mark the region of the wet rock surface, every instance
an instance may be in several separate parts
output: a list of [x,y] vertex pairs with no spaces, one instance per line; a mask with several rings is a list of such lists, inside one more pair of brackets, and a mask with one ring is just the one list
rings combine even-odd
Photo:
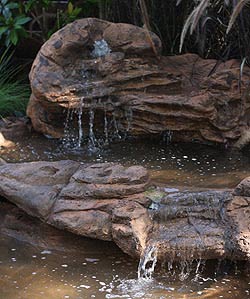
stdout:
[[7,163],[0,165],[0,196],[9,200],[30,215],[34,216],[55,227],[79,235],[107,241],[113,241],[127,254],[138,257],[149,246],[155,246],[158,251],[158,258],[173,261],[200,259],[219,259],[226,258],[234,260],[250,260],[250,200],[248,189],[250,189],[249,178],[242,181],[234,190],[220,191],[179,191],[173,188],[149,188],[149,177],[145,168],[139,166],[125,167],[115,163],[97,164],[83,164],[69,160],[54,162],[36,162],[13,164]]
[[7,148],[13,147],[15,146],[15,142],[21,140],[21,139],[26,137],[30,137],[31,130],[31,126],[30,122],[27,117],[7,117],[0,120],[0,147]]
[[[83,109],[83,127],[85,136],[89,134],[88,128],[90,107],[95,112],[94,126],[97,133],[103,134],[105,119],[109,129],[109,134],[116,131],[138,137],[152,135],[166,135],[176,140],[221,143],[226,145],[233,144],[238,140],[237,145],[242,146],[249,142],[249,100],[246,95],[250,72],[248,66],[244,67],[244,71],[239,85],[240,62],[235,60],[220,62],[213,60],[204,60],[193,54],[169,57],[155,56],[152,45],[147,33],[144,29],[128,24],[116,24],[101,20],[89,18],[75,21],[54,34],[42,47],[35,60],[30,75],[32,94],[28,108],[28,113],[36,130],[54,137],[61,137],[64,133],[65,121],[67,117],[67,111]],[[151,37],[156,49],[160,54],[161,43],[158,37],[152,33]],[[101,53],[96,47],[96,43],[105,41],[109,48]],[[76,112],[74,125],[78,125]]]
[[[67,232],[67,231],[58,229],[47,224],[34,217],[30,216],[22,210],[16,206],[8,202],[0,200],[0,231],[1,235],[4,235],[32,245],[34,247],[43,249],[48,255],[52,249],[54,252],[54,250],[62,252],[78,252],[82,250],[82,252],[86,252],[86,244],[90,244],[90,248],[93,240]],[[110,250],[112,250],[112,244],[109,242],[105,242],[101,241],[99,243],[95,243],[95,247],[98,244],[99,247],[103,246],[106,248],[111,246]],[[97,242],[96,240],[93,242]]]
[[0,195],[15,204],[30,215],[38,218],[58,228],[83,236],[109,241],[114,240],[123,251],[132,255],[139,255],[145,243],[146,233],[152,225],[147,212],[148,200],[142,196],[149,181],[148,173],[143,167],[137,166],[127,168],[120,165],[110,163],[102,164],[85,165],[74,161],[66,160],[57,162],[35,162],[15,164],[3,164],[0,168]]

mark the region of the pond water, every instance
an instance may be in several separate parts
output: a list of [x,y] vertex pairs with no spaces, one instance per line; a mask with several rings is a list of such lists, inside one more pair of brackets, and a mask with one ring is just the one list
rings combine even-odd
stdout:
[[85,162],[117,162],[126,165],[144,165],[151,173],[151,177],[158,184],[177,186],[211,188],[233,188],[244,178],[250,174],[250,149],[244,151],[228,149],[222,149],[196,144],[169,144],[153,140],[151,141],[137,141],[129,140],[118,143],[114,143],[94,152],[85,147],[78,149],[65,148],[60,142],[52,139],[48,139],[35,135],[31,138],[24,139],[16,143],[16,147],[8,150],[0,149],[0,156],[10,162],[21,161],[51,160],[70,159]]
[[[56,299],[71,298],[75,299],[96,298],[147,298],[160,299],[171,298],[175,299],[190,298],[224,298],[229,299],[238,298],[245,299],[250,298],[250,277],[243,273],[243,267],[229,262],[210,261],[203,264],[195,274],[196,265],[177,265],[170,269],[169,265],[162,265],[157,267],[152,280],[137,279],[137,270],[138,262],[125,255],[114,244],[81,238],[76,241],[73,236],[61,245],[62,250],[33,246],[4,235],[0,235],[0,298],[9,299],[37,299],[41,298]],[[139,164],[148,168],[154,181],[159,185],[168,186],[177,186],[189,188],[233,188],[242,179],[250,174],[250,154],[249,150],[241,151],[220,149],[193,144],[167,144],[163,142],[140,142],[131,140],[126,142],[113,144],[101,150],[91,151],[84,147],[80,149],[65,149],[60,142],[35,135],[31,138],[18,141],[15,148],[0,151],[0,156],[10,162],[23,161],[73,159],[84,162],[119,162],[125,165]]]
[[155,272],[152,280],[137,280],[137,262],[122,253],[115,245],[81,238],[76,245],[74,240],[68,240],[63,252],[48,248],[41,248],[27,244],[5,236],[0,235],[0,298],[9,299],[38,299],[42,298],[53,299],[59,299],[68,298],[75,299],[96,298],[100,299],[107,298],[146,298],[161,299],[170,298],[174,299],[195,298],[222,298],[231,299],[238,298],[245,299],[250,298],[250,278],[244,275],[235,264],[229,263],[207,262],[207,266],[201,267],[197,275],[194,271],[181,280],[181,269],[177,268],[170,271],[163,267]]

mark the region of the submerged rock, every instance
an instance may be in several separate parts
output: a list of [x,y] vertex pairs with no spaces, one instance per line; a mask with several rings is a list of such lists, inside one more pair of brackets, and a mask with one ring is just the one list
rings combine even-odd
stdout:
[[159,258],[171,261],[182,260],[227,258],[234,260],[250,260],[250,214],[249,179],[244,180],[234,191],[185,191],[181,192],[176,189],[166,189],[160,190],[148,189],[149,183],[148,171],[141,166],[124,167],[115,163],[97,164],[84,164],[74,161],[66,160],[55,162],[36,162],[0,165],[0,195],[15,204],[30,215],[34,216],[51,225],[78,235],[109,241],[113,241],[125,252],[133,256],[140,256],[148,246],[157,249]]
[[[75,21],[57,32],[43,45],[34,62],[30,75],[32,92],[27,111],[32,121],[35,130],[54,137],[62,137],[64,133],[64,127],[67,116],[67,110],[74,111],[81,111],[84,136],[89,134],[89,108],[95,113],[94,126],[95,130],[99,130],[99,134],[104,134],[104,126],[109,128],[109,134],[129,132],[132,136],[163,135],[175,140],[220,143],[226,146],[236,142],[240,138],[238,145],[242,146],[250,140],[243,137],[249,135],[249,112],[248,81],[250,74],[249,67],[245,67],[239,83],[240,62],[235,60],[221,62],[214,60],[205,60],[194,54],[189,54],[168,57],[156,56],[152,46],[160,53],[161,47],[160,39],[154,34],[150,33],[152,42],[146,30],[129,24],[116,24],[101,20],[89,18]],[[71,126],[78,125],[79,113],[76,112]]]

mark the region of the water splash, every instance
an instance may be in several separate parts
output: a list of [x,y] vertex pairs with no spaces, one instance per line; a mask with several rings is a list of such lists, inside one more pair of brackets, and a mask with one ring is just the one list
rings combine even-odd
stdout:
[[127,124],[126,132],[127,134],[130,130],[131,132],[132,125],[133,115],[133,111],[131,107],[128,107],[125,111],[125,115]]
[[67,109],[67,113],[66,118],[64,124],[64,134],[62,139],[62,143],[64,147],[68,148],[75,147],[77,143],[77,141],[73,126],[72,125],[74,117],[75,111],[74,109]]
[[121,139],[122,139],[121,135],[120,134],[117,120],[116,115],[116,113],[114,112],[112,113],[112,117],[113,119],[112,120],[115,132],[114,133],[116,137],[116,138]]
[[78,114],[78,146],[80,149],[82,141],[83,137],[82,119],[83,107],[83,98],[81,98],[80,101],[79,109]]
[[145,279],[152,279],[152,274],[153,276],[154,271],[157,261],[157,253],[158,249],[156,245],[154,243],[153,245],[149,245],[145,250],[142,256],[141,257],[138,268],[138,279],[144,278]]
[[97,141],[94,133],[94,123],[95,115],[94,111],[92,107],[90,107],[89,114],[89,149],[92,150],[96,149],[96,145]]
[[104,144],[107,145],[109,144],[109,139],[108,126],[108,122],[106,108],[104,108],[104,131],[105,139]]
[[165,131],[164,130],[162,137],[163,142],[167,144],[168,145],[172,142],[173,136],[173,131],[169,130]]
[[99,40],[98,40],[94,42],[94,49],[91,53],[91,56],[96,58],[104,56],[111,53],[111,49],[109,47],[108,43],[103,39]]

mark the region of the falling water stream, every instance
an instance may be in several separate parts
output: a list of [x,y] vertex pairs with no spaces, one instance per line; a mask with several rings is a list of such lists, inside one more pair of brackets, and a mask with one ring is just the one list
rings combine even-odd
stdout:
[[82,122],[83,106],[83,98],[81,98],[80,101],[79,109],[78,114],[78,132],[79,130],[78,139],[78,143],[77,145],[80,149],[83,138],[83,133]]
[[157,261],[157,245],[152,245],[150,244],[145,250],[142,255],[138,266],[138,279],[152,279],[152,276],[154,272]]

